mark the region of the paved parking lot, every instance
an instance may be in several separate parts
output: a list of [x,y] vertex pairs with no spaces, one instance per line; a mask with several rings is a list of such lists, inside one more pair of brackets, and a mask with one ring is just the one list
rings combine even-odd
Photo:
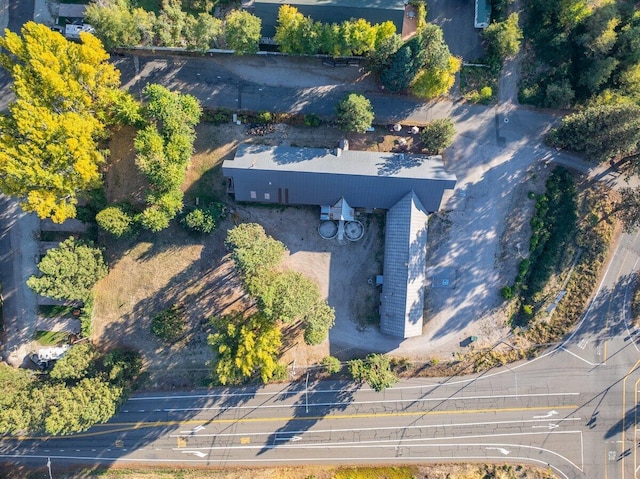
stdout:
[[483,56],[482,39],[480,34],[481,30],[474,28],[474,12],[475,5],[474,0],[427,0],[427,21],[434,23],[442,28],[446,42],[452,54],[462,57],[464,61],[471,62]]

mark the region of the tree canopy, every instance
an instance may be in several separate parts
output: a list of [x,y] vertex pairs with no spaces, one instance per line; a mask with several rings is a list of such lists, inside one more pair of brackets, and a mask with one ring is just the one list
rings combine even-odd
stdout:
[[640,148],[640,106],[632,103],[625,103],[617,105],[596,105],[588,107],[583,110],[565,117],[559,127],[551,131],[548,140],[553,146],[567,149],[585,154],[589,160],[600,162],[619,157],[623,157],[636,153]]
[[455,131],[453,122],[449,118],[435,120],[429,123],[423,128],[421,133],[422,149],[429,154],[438,154],[449,146],[451,145]]
[[342,130],[362,133],[371,127],[374,117],[373,109],[369,100],[360,94],[352,93],[347,95],[340,101],[336,107],[336,123]]
[[59,244],[57,248],[50,249],[38,264],[40,276],[32,276],[27,281],[27,285],[38,294],[60,300],[84,301],[91,296],[92,289],[96,282],[107,275],[107,268],[100,249],[96,248],[90,243],[70,238]]
[[520,101],[553,108],[570,105],[597,102],[611,104],[619,103],[626,98],[637,102],[640,94],[636,83],[640,52],[640,13],[624,0],[615,0],[607,2],[590,2],[583,0],[565,0],[557,2],[542,0],[534,0],[527,3],[525,34],[534,47],[535,58],[530,58],[532,66],[522,80]]
[[209,335],[208,342],[214,349],[217,355],[213,363],[214,382],[223,385],[236,385],[245,382],[255,375],[260,377],[263,382],[267,383],[273,376],[278,365],[277,358],[281,343],[281,332],[271,321],[259,314],[255,314],[246,318],[240,313],[221,317],[211,317],[210,322],[214,332]]
[[110,119],[110,106],[125,94],[119,91],[119,73],[108,61],[108,56],[98,39],[89,34],[81,34],[81,43],[71,42],[44,25],[28,22],[23,27],[20,35],[6,30],[4,38],[0,38],[0,46],[4,51],[0,56],[0,65],[8,71],[14,82],[12,88],[17,99],[9,106],[9,115],[0,116],[0,191],[22,199],[21,206],[26,211],[35,211],[39,217],[61,222],[75,215],[75,206],[80,193],[96,186],[100,179],[99,166],[105,159],[97,141],[104,136],[105,125]]
[[391,386],[399,380],[391,368],[391,361],[388,356],[381,354],[369,354],[364,360],[360,359],[355,359],[348,362],[348,368],[351,375],[355,381],[368,383],[371,388],[379,392]]
[[335,56],[362,55],[370,53],[389,37],[395,36],[396,32],[395,25],[390,21],[373,25],[363,19],[353,19],[344,21],[339,24],[328,24],[314,21],[309,17],[303,16],[296,8],[289,5],[282,5],[279,10],[275,38],[281,52],[293,54],[312,54],[323,53]]
[[261,36],[261,19],[244,10],[233,10],[225,17],[224,28],[224,35],[226,40],[227,46],[238,54],[244,54],[257,53]]
[[515,55],[518,53],[523,36],[522,32],[519,26],[519,17],[518,13],[512,13],[507,19],[501,22],[495,22],[490,25],[483,31],[483,35],[487,42],[487,56],[490,63],[501,64],[507,58]]
[[44,433],[54,435],[64,435],[86,430],[95,424],[106,422],[114,415],[118,407],[126,397],[141,368],[141,361],[139,356],[131,351],[113,350],[101,357],[89,342],[71,347],[64,358],[58,361],[49,375],[36,376],[29,370],[12,368],[0,362],[0,389],[3,393],[0,397],[0,431],[4,434],[18,434],[26,432],[31,434]]

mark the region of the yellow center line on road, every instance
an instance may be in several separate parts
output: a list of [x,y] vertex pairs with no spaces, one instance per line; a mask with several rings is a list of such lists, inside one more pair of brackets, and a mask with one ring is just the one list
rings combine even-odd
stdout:
[[60,439],[71,439],[103,435],[145,428],[179,425],[187,425],[249,423],[272,422],[309,421],[368,418],[397,417],[468,414],[504,413],[530,411],[544,411],[568,409],[576,409],[579,405],[562,405],[558,406],[547,406],[481,409],[446,410],[440,411],[387,412],[375,413],[339,414],[320,416],[299,416],[231,419],[193,419],[149,422],[129,422],[97,424],[93,427],[114,428],[109,430],[81,433],[70,436],[2,436],[0,440],[37,440]]

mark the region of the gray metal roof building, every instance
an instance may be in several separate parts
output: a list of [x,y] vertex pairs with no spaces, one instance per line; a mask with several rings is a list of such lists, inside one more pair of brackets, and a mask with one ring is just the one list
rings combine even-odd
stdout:
[[223,174],[228,180],[228,191],[234,193],[236,201],[330,206],[343,197],[351,206],[358,208],[387,210],[385,241],[384,276],[380,311],[382,332],[403,338],[422,334],[423,306],[426,266],[427,213],[439,210],[444,190],[455,188],[456,179],[454,175],[446,172],[441,157],[374,152],[241,144],[234,159],[224,161],[222,166]]
[[237,201],[289,204],[322,205],[332,205],[342,197],[353,207],[369,209],[389,209],[413,189],[427,211],[438,211],[445,189],[454,189],[456,177],[446,172],[440,157],[432,157],[390,153],[312,148],[240,144],[234,159],[225,161],[222,166],[224,176],[231,179],[233,192]]
[[291,5],[306,17],[311,17],[313,21],[317,21],[325,23],[340,23],[346,20],[362,18],[373,24],[382,23],[386,21],[391,21],[396,25],[397,33],[402,33],[405,8],[404,0],[373,0],[365,2],[357,0],[295,0],[291,1],[275,0],[253,0],[249,9],[262,20],[262,37],[271,38],[275,35],[278,12],[281,5]]
[[426,266],[426,249],[428,218],[427,212],[412,190],[401,200],[389,210],[386,217],[384,267],[384,280],[381,298],[380,316],[382,333],[404,338],[421,335],[422,331]]

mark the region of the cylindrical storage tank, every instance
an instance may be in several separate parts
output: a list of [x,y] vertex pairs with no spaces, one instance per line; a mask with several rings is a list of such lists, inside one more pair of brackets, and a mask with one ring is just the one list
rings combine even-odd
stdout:
[[321,237],[325,239],[333,239],[337,236],[338,232],[338,226],[335,221],[327,220],[326,221],[322,221],[318,227],[318,232]]
[[364,225],[360,221],[354,220],[356,221],[350,221],[345,224],[345,234],[346,238],[350,241],[358,241],[363,237],[364,233]]

